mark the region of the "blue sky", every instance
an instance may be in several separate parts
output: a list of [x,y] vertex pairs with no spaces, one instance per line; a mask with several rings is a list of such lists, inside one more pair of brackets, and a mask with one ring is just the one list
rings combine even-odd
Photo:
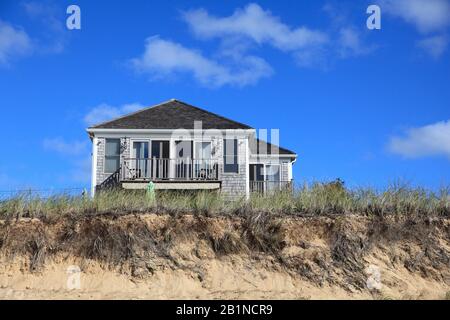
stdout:
[[[399,180],[435,189],[450,183],[450,61],[449,57],[450,23],[450,0],[294,1],[260,1],[256,2],[218,1],[18,1],[0,0],[0,122],[3,138],[0,154],[0,189],[88,187],[90,177],[90,142],[84,128],[90,123],[170,99],[176,98],[261,129],[279,128],[281,145],[297,152],[300,156],[294,167],[294,177],[297,182],[342,178],[348,185],[382,187]],[[381,30],[367,30],[367,8],[371,3],[381,5]],[[68,30],[66,9],[72,3],[81,8],[81,30]]]

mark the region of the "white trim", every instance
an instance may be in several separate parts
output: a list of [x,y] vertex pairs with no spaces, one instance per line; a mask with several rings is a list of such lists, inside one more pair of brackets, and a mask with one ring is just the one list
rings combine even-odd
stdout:
[[247,201],[250,197],[250,167],[249,162],[250,162],[249,158],[250,156],[249,139],[246,139],[246,144],[245,149],[246,153],[245,157],[246,157],[246,195]]
[[[125,133],[129,133],[127,134],[134,133],[171,133],[176,130],[185,130],[190,133],[194,133],[195,129],[181,129],[183,128],[177,129],[116,129],[94,128],[88,128],[85,130],[89,133],[118,133],[116,134]],[[218,130],[224,134],[227,133],[232,134],[241,133],[246,135],[253,133],[256,129],[202,129],[203,132],[207,134],[209,130],[213,130],[217,133]]]
[[97,183],[97,160],[98,156],[97,154],[98,150],[97,145],[98,140],[95,136],[92,141],[92,153],[91,158],[92,162],[91,175],[91,197],[95,197],[95,190]]
[[293,178],[292,165],[294,163],[290,162],[289,162],[287,167],[288,173],[288,180],[291,181],[292,181]]
[[253,154],[253,152],[250,156],[252,157],[250,158],[296,158],[299,156],[296,154],[272,154],[268,155],[262,154]]
[[[212,181],[210,182],[191,183],[179,182],[166,182],[162,183],[158,182],[154,182],[155,190],[215,190],[220,189],[220,182]],[[141,189],[146,189],[148,185],[148,182],[143,183],[131,182],[133,183],[124,182],[121,186],[125,189],[132,189],[136,190]]]

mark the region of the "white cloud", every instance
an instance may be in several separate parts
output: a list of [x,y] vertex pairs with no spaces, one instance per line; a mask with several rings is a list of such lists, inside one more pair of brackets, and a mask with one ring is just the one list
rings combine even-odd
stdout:
[[412,24],[422,33],[441,31],[450,25],[450,0],[381,0],[382,9],[391,14],[400,17],[405,21]]
[[87,141],[78,141],[68,142],[60,138],[52,138],[43,140],[43,145],[46,150],[54,151],[59,153],[63,155],[71,155],[69,156],[79,155],[87,152],[87,148],[88,144]]
[[418,32],[425,36],[424,38],[416,42],[417,46],[426,51],[432,58],[437,59],[444,54],[449,42],[447,37],[448,29],[450,25],[450,0],[378,0],[382,6],[382,10],[394,16],[399,17],[416,28]]
[[32,44],[30,39],[26,32],[20,29],[14,27],[7,23],[0,20],[0,65],[5,65],[9,64],[12,59],[29,54],[32,50]]
[[65,19],[61,19],[61,8],[33,1],[21,2],[21,5],[30,20],[35,22],[32,29],[32,37],[24,30],[18,27],[13,26],[5,21],[0,20],[0,65],[9,65],[12,60],[22,56],[28,55],[32,53],[58,53],[62,52],[68,39],[68,34],[64,28]]
[[328,38],[326,34],[320,31],[316,31],[305,27],[299,27],[294,29],[283,23],[269,11],[265,11],[257,4],[252,3],[248,5],[243,9],[237,9],[231,16],[222,18],[213,16],[203,9],[192,10],[185,12],[183,16],[193,32],[198,36],[204,38],[213,38],[217,37],[221,38],[233,36],[239,36],[248,38],[259,44],[268,44],[284,51],[290,51],[302,49],[312,46],[320,45],[327,42]]
[[68,36],[69,34],[65,28],[65,18],[61,18],[61,12],[65,12],[64,8],[52,4],[33,1],[29,1],[23,2],[21,4],[25,12],[31,20],[37,22],[38,26],[34,26],[34,30],[39,30],[40,36],[36,38],[37,48],[41,53],[61,53],[68,42]]
[[272,75],[272,68],[262,59],[258,57],[247,55],[243,55],[235,51],[234,55],[222,56],[223,58],[221,62],[205,57],[200,51],[185,47],[177,43],[155,37],[151,37],[146,40],[145,50],[142,56],[131,60],[132,65],[137,71],[150,74],[154,78],[169,77],[179,73],[190,73],[202,85],[213,87],[219,87],[225,85],[243,86],[253,84],[262,78]]
[[238,8],[231,15],[219,17],[211,14],[204,9],[196,9],[183,12],[182,17],[197,38],[204,40],[219,39],[219,45],[211,56],[193,48],[186,47],[176,42],[157,37],[151,37],[146,40],[144,53],[130,62],[137,71],[149,74],[153,79],[170,78],[180,74],[190,74],[199,83],[208,87],[220,87],[226,85],[243,87],[241,86],[252,85],[264,78],[270,77],[274,72],[271,66],[262,58],[250,53],[259,49],[263,46],[269,46],[291,55],[299,67],[317,67],[326,69],[331,60],[366,54],[372,51],[373,47],[368,48],[364,44],[360,33],[348,26],[341,26],[338,38],[330,38],[325,32],[304,26],[292,27],[285,23],[278,17],[253,2],[243,8]]
[[[78,141],[67,141],[62,138],[59,137],[55,138],[51,138],[43,140],[43,145],[44,149],[57,153],[64,156],[66,164],[70,164],[62,173],[58,175],[60,182],[69,183],[76,183],[89,184],[91,177],[91,160],[89,139]],[[55,175],[55,172],[51,173]]]
[[331,55],[335,56],[342,59],[366,55],[372,53],[377,47],[377,45],[367,43],[366,39],[371,32],[369,32],[364,28],[357,27],[348,22],[352,20],[352,19],[345,6],[337,6],[334,4],[328,3],[323,6],[323,10],[329,17],[331,21],[331,30],[336,36],[331,39],[330,47],[331,45],[333,47]]
[[447,36],[439,35],[435,36],[432,36],[421,40],[417,42],[417,45],[421,48],[425,50],[430,56],[436,59],[443,55],[446,50],[447,46],[449,42]]
[[297,66],[307,68],[319,68],[324,70],[328,68],[329,61],[328,56],[326,50],[317,48],[315,49],[298,51],[293,53],[294,60]]
[[130,104],[125,104],[121,106],[117,107],[106,104],[101,104],[93,108],[86,114],[83,120],[89,126],[101,123],[124,115],[144,108],[146,107],[138,103],[132,103]]
[[450,120],[448,121],[444,121],[417,128],[412,128],[406,131],[404,135],[392,137],[388,146],[389,150],[393,153],[401,155],[407,158],[414,158],[437,155],[444,155],[450,158]]
[[373,46],[368,46],[361,41],[361,35],[358,30],[352,27],[344,27],[339,30],[338,47],[339,53],[342,58],[353,56],[357,56],[367,54],[373,50]]

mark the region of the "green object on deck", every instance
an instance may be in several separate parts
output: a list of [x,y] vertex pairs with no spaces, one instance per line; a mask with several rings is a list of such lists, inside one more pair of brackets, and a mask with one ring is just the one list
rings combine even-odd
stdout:
[[148,197],[150,201],[154,201],[155,199],[155,187],[153,182],[151,181],[150,181],[147,186],[147,197]]

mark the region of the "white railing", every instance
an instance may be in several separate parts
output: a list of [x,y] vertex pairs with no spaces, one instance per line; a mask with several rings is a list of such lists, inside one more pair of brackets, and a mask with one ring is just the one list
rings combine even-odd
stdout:
[[211,159],[201,159],[179,158],[175,159],[159,158],[128,158],[123,160],[121,180],[205,180],[218,180],[218,161]]
[[255,193],[267,194],[266,193],[281,191],[286,190],[292,190],[292,181],[269,181],[265,180],[267,181],[250,181],[250,192]]

